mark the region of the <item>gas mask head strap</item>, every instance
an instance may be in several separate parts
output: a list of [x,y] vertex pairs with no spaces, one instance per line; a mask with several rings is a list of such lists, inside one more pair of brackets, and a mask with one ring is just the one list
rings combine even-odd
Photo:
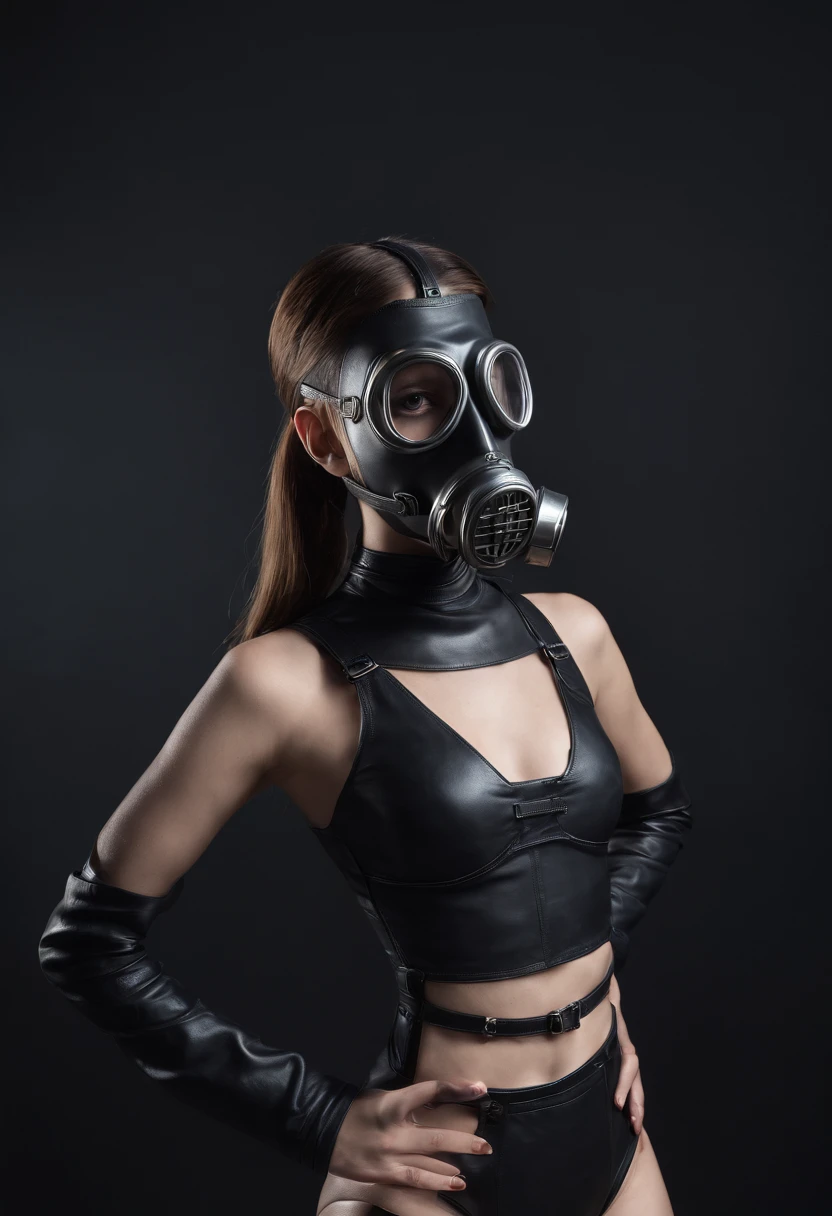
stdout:
[[374,248],[384,249],[396,256],[406,263],[412,272],[418,289],[422,298],[432,298],[441,296],[441,291],[434,275],[427,262],[419,252],[412,246],[384,238],[376,242],[369,243],[369,247]]
[[[414,247],[385,238],[376,242],[368,243],[368,247],[383,249],[405,262],[413,274],[420,297],[425,299],[441,297],[441,291],[434,275],[427,262]],[[302,383],[299,387],[302,395],[310,399],[324,402],[336,407],[345,419],[357,420],[360,412],[360,401],[357,397],[339,398],[325,392],[308,383]],[[396,513],[409,513],[402,510],[400,503]],[[350,481],[351,486],[357,484]],[[372,501],[367,496],[366,501]]]

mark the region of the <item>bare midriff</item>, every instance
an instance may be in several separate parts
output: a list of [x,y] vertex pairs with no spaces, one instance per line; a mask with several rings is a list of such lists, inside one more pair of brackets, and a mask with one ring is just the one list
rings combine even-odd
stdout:
[[[436,1078],[464,1077],[496,1088],[516,1088],[556,1081],[580,1066],[602,1046],[610,1030],[612,1018],[609,995],[584,1018],[577,1029],[558,1034],[546,1033],[516,1037],[454,1031],[424,1023],[421,1032],[414,1081]],[[433,1003],[457,1011],[495,1017],[526,1017],[542,1015],[588,995],[604,979],[613,957],[609,941],[587,955],[538,973],[503,980],[469,983],[425,981],[424,996]]]

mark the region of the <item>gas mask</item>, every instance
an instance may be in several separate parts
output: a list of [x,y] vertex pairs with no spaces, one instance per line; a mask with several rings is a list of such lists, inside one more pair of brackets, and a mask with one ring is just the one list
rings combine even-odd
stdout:
[[339,409],[364,485],[344,476],[348,491],[377,510],[396,531],[425,540],[444,561],[458,554],[477,570],[499,567],[522,555],[529,564],[549,566],[564,529],[568,497],[544,488],[535,489],[527,476],[512,464],[511,437],[528,425],[532,412],[532,394],[525,362],[516,347],[494,339],[481,299],[473,294],[442,295],[431,269],[415,248],[385,239],[373,244],[401,258],[413,272],[420,296],[392,302],[365,319],[353,330],[341,365],[337,398],[306,382],[299,387],[304,397],[328,402]]

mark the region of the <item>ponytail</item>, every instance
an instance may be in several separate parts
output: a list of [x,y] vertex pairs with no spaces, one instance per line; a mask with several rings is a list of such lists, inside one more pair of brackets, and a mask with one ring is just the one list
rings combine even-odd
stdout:
[[327,473],[306,452],[291,418],[287,416],[273,453],[270,466],[259,554],[259,576],[248,605],[229,638],[233,646],[265,632],[277,629],[299,616],[310,606],[326,597],[347,556],[348,539],[344,518],[347,492],[341,480]]

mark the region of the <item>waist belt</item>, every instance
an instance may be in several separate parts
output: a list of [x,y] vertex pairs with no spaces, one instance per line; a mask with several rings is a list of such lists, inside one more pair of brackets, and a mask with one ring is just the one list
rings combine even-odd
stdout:
[[539,1016],[523,1018],[509,1018],[470,1014],[440,1007],[427,1000],[422,1002],[421,1017],[424,1022],[452,1030],[496,1036],[515,1036],[545,1033],[557,1034],[576,1029],[580,1026],[581,1019],[594,1009],[608,993],[614,969],[613,963],[602,981],[586,996],[558,1009]]

